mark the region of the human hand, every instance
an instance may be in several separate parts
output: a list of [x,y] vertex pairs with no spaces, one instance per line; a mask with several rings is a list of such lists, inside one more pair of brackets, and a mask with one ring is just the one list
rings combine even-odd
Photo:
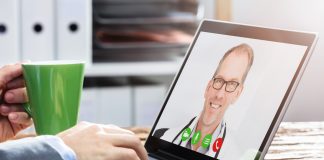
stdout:
[[106,125],[94,124],[85,122],[81,122],[80,124],[63,132],[56,135],[61,138],[76,154],[78,160],[89,160],[87,159],[96,160],[148,160],[147,153],[139,138],[135,136],[135,134],[130,131],[123,129],[113,125]]
[[27,114],[21,104],[28,101],[26,90],[22,76],[22,68],[21,64],[16,64],[14,65],[7,65],[1,68],[0,69],[0,142],[2,142],[12,138],[20,131],[26,128],[32,124],[31,118]]

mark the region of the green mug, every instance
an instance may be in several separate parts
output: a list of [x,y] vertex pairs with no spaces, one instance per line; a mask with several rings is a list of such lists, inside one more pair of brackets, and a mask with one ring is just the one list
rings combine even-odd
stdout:
[[29,101],[24,105],[25,109],[32,118],[35,126],[36,132],[39,135],[54,135],[75,125],[77,122],[80,99],[83,86],[84,74],[84,62],[78,61],[46,61],[44,62],[31,62],[22,64],[23,72]]

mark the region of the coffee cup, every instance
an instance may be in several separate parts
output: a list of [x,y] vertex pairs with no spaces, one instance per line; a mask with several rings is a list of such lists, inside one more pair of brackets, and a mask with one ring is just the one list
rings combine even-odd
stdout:
[[30,62],[22,64],[24,78],[27,90],[28,100],[29,100],[24,106],[25,109],[32,118],[35,126],[36,132],[39,135],[54,135],[75,125],[76,125],[77,121],[84,76],[84,62],[80,61],[45,61],[41,62]]

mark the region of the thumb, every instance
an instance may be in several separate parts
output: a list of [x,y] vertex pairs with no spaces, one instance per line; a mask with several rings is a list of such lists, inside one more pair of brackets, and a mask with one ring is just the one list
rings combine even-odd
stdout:
[[32,124],[32,121],[28,114],[25,112],[11,112],[8,116],[9,121],[14,124],[25,125],[23,126],[28,126]]

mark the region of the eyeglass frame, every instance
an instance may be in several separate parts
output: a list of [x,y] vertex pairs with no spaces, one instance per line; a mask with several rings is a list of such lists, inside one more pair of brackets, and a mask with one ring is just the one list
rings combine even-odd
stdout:
[[[219,90],[223,88],[224,84],[226,84],[225,87],[225,91],[229,93],[231,93],[235,91],[240,84],[239,82],[233,81],[231,79],[231,81],[227,81],[222,78],[219,78],[213,77],[212,81],[213,79],[213,82],[212,87],[217,90]],[[233,84],[233,82],[237,84],[234,90],[232,91],[228,91],[227,86],[227,84],[230,82],[232,82]],[[218,87],[218,89],[214,87],[214,86],[216,79],[220,79],[224,82],[223,83],[220,87],[219,89]]]

